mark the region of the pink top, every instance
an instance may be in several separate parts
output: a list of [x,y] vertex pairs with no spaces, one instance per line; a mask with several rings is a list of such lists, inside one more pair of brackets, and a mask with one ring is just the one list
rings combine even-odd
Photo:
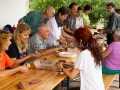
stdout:
[[114,70],[120,70],[120,42],[113,42],[108,46],[108,51],[109,49],[110,53],[107,57],[104,58],[104,65],[108,68]]

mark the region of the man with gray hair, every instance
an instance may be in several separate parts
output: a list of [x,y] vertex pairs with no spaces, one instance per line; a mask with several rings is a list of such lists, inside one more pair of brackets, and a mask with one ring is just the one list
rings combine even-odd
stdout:
[[[48,41],[47,38],[48,38],[50,33],[50,29],[48,25],[46,24],[41,24],[38,29],[38,32],[34,34],[34,35],[29,38],[28,43],[29,41],[29,46],[27,51],[29,55],[30,54],[36,51],[37,51],[43,55],[45,54],[49,54],[58,50],[63,49],[61,48],[56,47],[54,48],[50,48],[48,47],[52,47]],[[31,60],[35,60],[34,59],[30,60],[32,59],[29,60],[27,62],[33,61]]]

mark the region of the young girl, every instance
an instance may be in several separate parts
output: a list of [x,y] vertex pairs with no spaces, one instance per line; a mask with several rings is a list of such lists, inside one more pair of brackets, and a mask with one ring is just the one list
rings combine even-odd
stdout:
[[16,29],[12,39],[11,41],[12,43],[9,48],[6,52],[11,59],[12,60],[17,62],[15,63],[21,63],[22,64],[27,60],[31,58],[36,58],[42,55],[40,55],[40,54],[36,52],[31,54],[27,55],[28,41],[28,40],[31,30],[28,25],[24,24],[19,24]]
[[82,17],[81,16],[83,11],[81,7],[78,7],[76,14],[76,23],[75,28],[77,29],[81,27],[84,27],[84,22]]
[[[81,51],[75,64],[74,68],[70,71],[65,69],[62,65],[62,63],[57,63],[57,67],[63,70],[63,71],[66,75],[72,79],[80,72],[81,84],[79,89],[82,90],[105,90],[104,87],[102,76],[102,70],[101,65],[102,59],[102,55],[101,55],[99,46],[96,40],[96,39],[93,38],[91,33],[89,29],[87,28],[78,28],[76,31],[75,29],[74,36],[78,45],[79,50]],[[78,90],[77,88],[76,90]]]

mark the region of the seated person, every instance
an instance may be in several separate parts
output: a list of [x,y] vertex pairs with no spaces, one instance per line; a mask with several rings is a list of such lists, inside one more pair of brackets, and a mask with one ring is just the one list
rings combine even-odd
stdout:
[[37,53],[32,53],[28,55],[27,56],[28,41],[28,40],[31,30],[28,25],[24,24],[19,24],[16,29],[13,35],[13,37],[11,41],[12,43],[9,48],[6,52],[11,59],[12,60],[22,64],[27,60],[31,58],[36,58],[42,56],[40,54],[36,52]]
[[[54,46],[52,44],[48,42],[47,38],[49,37],[50,33],[50,29],[48,25],[46,24],[41,24],[38,29],[38,32],[36,33],[31,37],[30,36],[28,43],[29,41],[29,46],[27,51],[29,55],[30,54],[36,51],[37,51],[41,54],[43,55],[46,54],[50,54],[51,53],[59,50],[63,48],[57,48],[59,47],[53,48],[49,48]],[[26,62],[29,62],[33,60],[35,59],[31,59]]]
[[117,29],[114,34],[114,42],[112,42],[102,54],[102,55],[104,59],[103,58],[103,63],[102,72],[106,74],[115,74],[120,73],[120,49],[119,51],[120,45],[120,29]]
[[50,34],[48,40],[49,42],[56,46],[60,44],[59,43],[63,44],[67,44],[67,41],[73,41],[74,38],[73,37],[69,35],[65,32],[62,30],[63,26],[63,22],[67,17],[69,13],[69,12],[66,7],[62,7],[58,9],[58,13],[56,14],[55,15],[55,16],[49,19],[47,23],[50,28]]
[[[0,77],[3,77],[11,75],[17,73],[15,72],[20,72],[18,71],[25,73],[23,72],[27,72],[29,67],[31,66],[28,64],[21,66],[18,67],[18,62],[16,65],[16,60],[14,63],[5,52],[7,50],[8,50],[9,47],[11,43],[10,41],[12,34],[6,31],[2,30],[0,30]],[[9,70],[5,69],[9,67],[13,69],[7,69]]]
[[[74,68],[70,70],[65,69],[63,66],[64,63],[58,62],[57,65],[58,68],[63,70],[63,71],[66,75],[72,79],[79,73],[79,75],[81,78],[81,84],[79,88],[81,90],[105,90],[104,87],[102,76],[102,66],[101,64],[102,60],[102,56],[100,51],[99,44],[98,45],[97,40],[92,37],[92,35],[91,31],[87,28],[79,28],[75,30],[74,35],[74,36],[76,40],[76,42],[80,51],[81,51],[75,64]],[[77,90],[79,89],[74,89]],[[96,77],[97,75],[97,79]]]

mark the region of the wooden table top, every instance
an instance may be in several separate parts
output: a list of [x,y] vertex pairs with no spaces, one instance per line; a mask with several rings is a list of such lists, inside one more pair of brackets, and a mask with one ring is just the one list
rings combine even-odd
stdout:
[[[45,72],[45,70],[31,69],[26,73],[17,73],[13,75],[1,78],[0,79],[0,90],[19,90],[17,85],[20,81],[24,87],[25,88],[20,90],[51,90],[63,80],[63,79],[67,76],[63,74],[62,76],[59,72],[58,72],[46,70]],[[77,57],[75,58],[67,58],[59,57],[54,54],[49,54],[51,55],[46,55],[42,56],[36,60],[42,60],[46,58],[49,60],[61,60],[74,61],[78,58]],[[34,84],[30,85],[29,82],[31,81],[36,79],[40,79],[44,82],[41,84],[41,82]]]

